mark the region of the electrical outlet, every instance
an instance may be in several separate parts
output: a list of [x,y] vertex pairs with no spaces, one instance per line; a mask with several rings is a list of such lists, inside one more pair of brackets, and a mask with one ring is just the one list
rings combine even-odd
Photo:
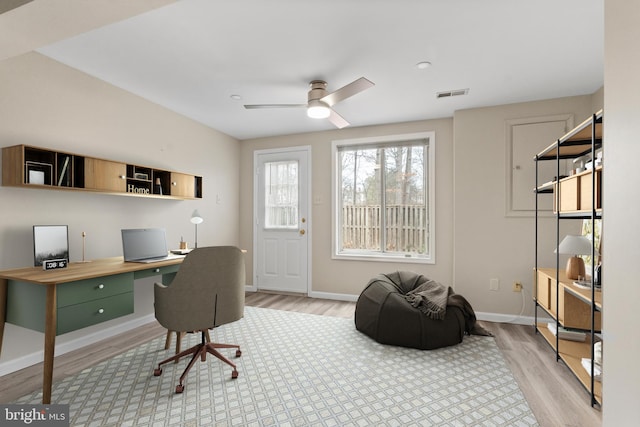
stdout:
[[519,282],[514,282],[513,287],[513,291],[516,292],[522,292],[522,284]]
[[495,278],[491,278],[493,279],[490,279],[490,290],[494,291],[498,291],[499,289],[499,279]]

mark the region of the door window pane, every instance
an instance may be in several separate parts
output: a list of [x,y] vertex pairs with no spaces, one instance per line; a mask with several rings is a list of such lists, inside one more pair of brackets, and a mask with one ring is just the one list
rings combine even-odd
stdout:
[[265,216],[264,220],[265,228],[292,229],[298,229],[298,177],[299,169],[297,160],[289,161],[268,162],[264,164],[265,184]]

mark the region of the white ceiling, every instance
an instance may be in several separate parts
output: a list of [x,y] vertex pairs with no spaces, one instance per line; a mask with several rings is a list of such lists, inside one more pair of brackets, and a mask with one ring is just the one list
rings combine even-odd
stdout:
[[[307,118],[304,109],[245,110],[243,104],[274,103],[305,103],[309,80],[326,79],[330,92],[364,75],[377,85],[336,105],[335,109],[355,127],[453,116],[454,110],[593,93],[603,85],[604,0],[205,0],[182,0],[37,48],[38,52],[239,139],[333,129],[331,122]],[[470,88],[467,96],[436,100],[436,91]],[[415,68],[419,61],[430,61],[432,66],[423,70]],[[240,94],[240,101],[229,98]]]

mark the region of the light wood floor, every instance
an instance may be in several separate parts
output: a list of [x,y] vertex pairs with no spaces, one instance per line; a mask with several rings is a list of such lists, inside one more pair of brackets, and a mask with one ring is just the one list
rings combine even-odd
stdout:
[[[573,426],[588,427],[601,425],[601,411],[589,406],[589,395],[562,363],[556,361],[553,352],[540,336],[535,334],[532,326],[528,326],[483,322],[484,326],[495,334],[496,341],[539,423],[542,427]],[[131,348],[142,342],[166,334],[165,330],[156,323],[151,323],[99,343],[55,358],[54,380],[66,377]],[[260,293],[247,293],[245,305],[340,317],[353,318],[356,303],[308,298],[301,296]],[[7,403],[40,388],[42,384],[42,363],[0,378],[0,402]]]

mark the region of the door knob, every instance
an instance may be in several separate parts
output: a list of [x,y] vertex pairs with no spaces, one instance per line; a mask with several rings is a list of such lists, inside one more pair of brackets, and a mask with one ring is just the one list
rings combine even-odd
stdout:
[[302,228],[299,232],[300,235],[304,235],[305,234],[305,230],[303,229]]

